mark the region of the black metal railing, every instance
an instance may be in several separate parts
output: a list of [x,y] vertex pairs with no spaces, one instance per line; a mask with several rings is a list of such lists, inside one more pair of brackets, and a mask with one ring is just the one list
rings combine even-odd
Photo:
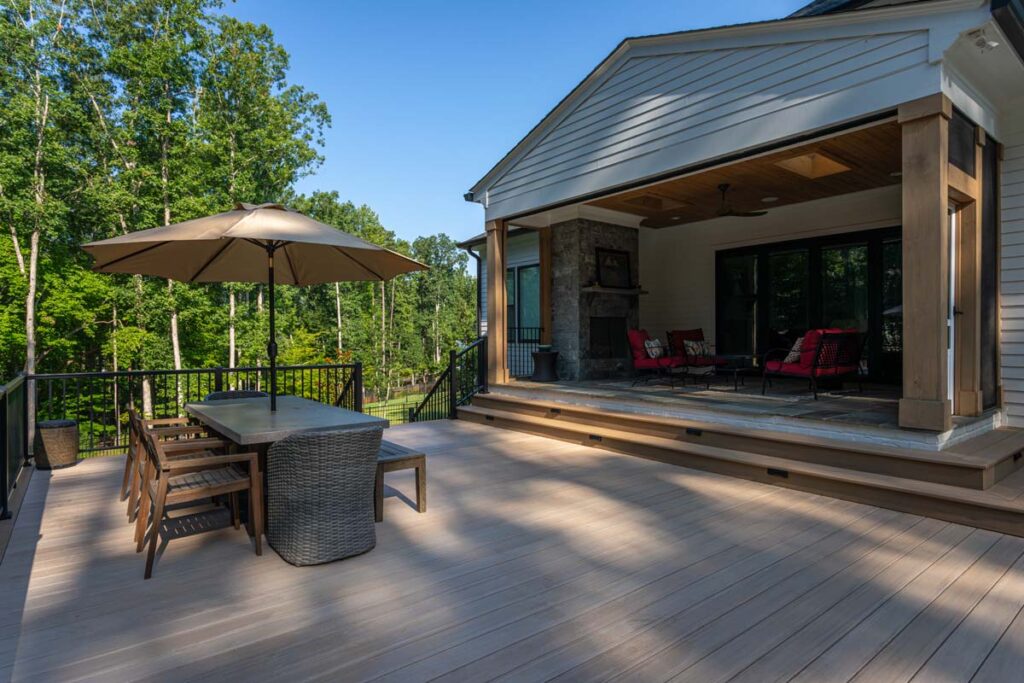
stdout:
[[[35,420],[72,419],[79,423],[80,451],[83,455],[115,454],[125,451],[127,441],[127,408],[133,405],[155,418],[184,415],[184,403],[202,400],[209,392],[236,389],[269,390],[269,368],[261,367],[102,372],[34,375],[30,379],[35,389]],[[363,408],[362,365],[357,363],[337,365],[285,366],[276,368],[278,393],[293,395],[362,412]]]
[[487,348],[485,335],[458,351],[450,351],[448,365],[419,405],[409,410],[408,422],[419,422],[440,419],[455,419],[458,407],[466,404],[476,393],[487,393]]
[[534,367],[532,353],[539,349],[543,329],[539,327],[509,327],[507,337],[507,360],[510,376],[515,377],[528,377],[533,374]]
[[22,374],[0,388],[0,518],[8,518],[10,514],[9,504],[10,498],[18,482],[20,473],[28,460],[27,382],[26,377]]

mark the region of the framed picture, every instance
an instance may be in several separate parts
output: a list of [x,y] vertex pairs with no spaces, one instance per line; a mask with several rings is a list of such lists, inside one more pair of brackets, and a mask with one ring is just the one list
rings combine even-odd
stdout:
[[603,287],[611,288],[628,289],[633,287],[630,264],[630,256],[628,252],[601,248],[596,248],[597,275],[598,284]]

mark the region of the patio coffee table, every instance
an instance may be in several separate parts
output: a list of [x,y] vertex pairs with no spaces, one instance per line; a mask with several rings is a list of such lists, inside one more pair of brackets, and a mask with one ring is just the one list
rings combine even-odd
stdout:
[[709,390],[713,378],[723,377],[732,379],[733,390],[737,392],[740,385],[745,385],[745,377],[757,374],[761,369],[752,365],[753,360],[751,356],[731,355],[722,355],[717,356],[727,362],[723,365],[715,366],[714,370],[705,374],[703,380]]

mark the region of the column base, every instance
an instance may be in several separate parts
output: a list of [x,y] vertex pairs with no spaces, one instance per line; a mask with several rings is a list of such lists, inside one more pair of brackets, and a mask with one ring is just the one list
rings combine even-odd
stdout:
[[899,402],[899,426],[903,428],[920,429],[941,432],[949,431],[952,427],[952,417],[951,402],[945,399],[941,400],[936,400],[903,398]]

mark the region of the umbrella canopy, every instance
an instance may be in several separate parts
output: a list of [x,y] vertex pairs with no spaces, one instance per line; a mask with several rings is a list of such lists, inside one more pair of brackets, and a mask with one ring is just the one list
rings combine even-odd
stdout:
[[276,345],[274,284],[308,285],[344,281],[379,281],[428,267],[403,255],[365,241],[278,204],[238,204],[233,210],[176,224],[141,231],[84,245],[83,249],[95,259],[93,270],[100,272],[150,275],[186,282],[267,282],[269,286],[269,314],[270,330],[268,353],[270,361],[271,409],[276,410]]
[[231,211],[90,243],[82,246],[95,260],[94,270],[99,272],[153,275],[185,282],[267,282],[267,252],[270,247],[276,254],[275,283],[280,284],[308,285],[342,281],[387,280],[404,273],[427,269],[423,265],[405,256],[365,241],[278,204],[239,204]]

